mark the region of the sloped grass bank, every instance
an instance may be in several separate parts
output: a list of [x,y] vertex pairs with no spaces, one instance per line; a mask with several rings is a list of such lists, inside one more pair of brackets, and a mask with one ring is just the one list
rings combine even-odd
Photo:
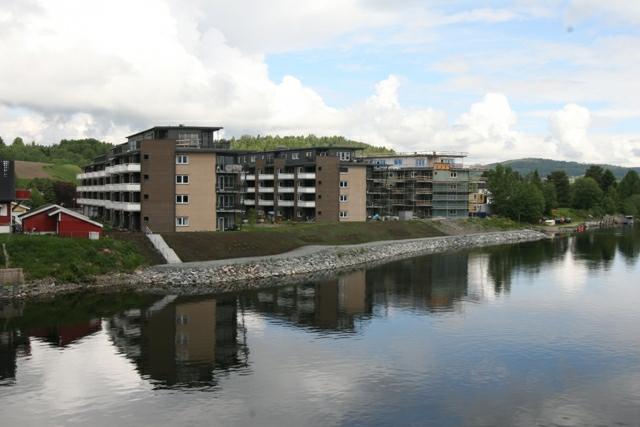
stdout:
[[[8,235],[0,237],[0,244],[6,244],[10,260],[10,266],[16,268],[23,268],[27,280],[50,278],[62,281],[73,282],[87,280],[94,276],[108,273],[129,272],[146,263],[146,259],[132,242],[105,238],[95,241],[84,239],[62,238],[55,236]],[[5,264],[4,257],[0,250],[0,264],[3,268]]]
[[426,221],[393,221],[395,222],[295,224],[245,227],[243,231],[221,233],[217,232],[162,233],[166,241],[176,252],[183,261],[198,261],[269,255],[286,252],[306,245],[339,245],[365,243],[369,242],[442,236],[442,232]]

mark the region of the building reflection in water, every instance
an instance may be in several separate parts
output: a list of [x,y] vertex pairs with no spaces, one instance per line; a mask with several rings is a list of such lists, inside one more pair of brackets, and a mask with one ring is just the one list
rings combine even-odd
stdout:
[[122,353],[135,362],[142,376],[149,378],[161,386],[192,386],[215,385],[217,375],[226,370],[247,366],[247,352],[245,331],[243,326],[238,324],[238,316],[235,298],[220,299],[210,298],[178,298],[174,296],[166,296],[145,310],[136,309],[126,311],[111,318],[109,324],[109,333],[114,343]]

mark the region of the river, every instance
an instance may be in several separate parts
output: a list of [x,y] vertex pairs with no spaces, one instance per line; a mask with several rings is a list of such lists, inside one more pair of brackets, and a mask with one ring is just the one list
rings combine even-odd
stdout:
[[413,258],[346,273],[329,281],[232,294],[190,297],[128,293],[73,294],[49,299],[0,303],[0,425],[108,425],[323,426],[428,425],[439,426],[561,426],[640,425],[640,228],[590,233],[551,240]]

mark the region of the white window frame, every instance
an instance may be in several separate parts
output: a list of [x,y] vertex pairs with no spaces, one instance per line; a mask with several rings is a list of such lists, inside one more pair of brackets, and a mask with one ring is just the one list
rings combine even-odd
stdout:
[[179,165],[185,165],[189,164],[189,156],[180,154],[181,155],[176,155],[176,164]]
[[402,166],[403,162],[403,160],[401,159],[394,159],[394,166]]
[[348,202],[348,195],[341,194],[340,196],[339,194],[339,201],[342,203]]
[[339,187],[342,188],[348,188],[348,181],[345,180],[341,180],[339,183]]
[[176,227],[188,227],[189,225],[189,217],[187,216],[177,216],[176,219]]
[[346,211],[339,211],[339,218],[348,218],[348,211],[344,210]]
[[[183,185],[188,185],[189,183],[189,175],[176,175],[176,184]],[[186,182],[185,180],[186,177]]]
[[294,160],[299,160],[299,152],[295,152],[291,153],[291,159]]
[[426,160],[424,159],[417,159],[416,162],[416,167],[425,167],[426,165]]
[[176,194],[176,204],[189,204],[189,195],[187,194]]
[[338,152],[338,156],[340,161],[350,161],[351,159],[351,152],[347,151],[345,152]]

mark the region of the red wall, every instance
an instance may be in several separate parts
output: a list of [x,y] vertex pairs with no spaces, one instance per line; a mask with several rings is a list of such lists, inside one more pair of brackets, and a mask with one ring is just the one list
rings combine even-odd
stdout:
[[24,232],[31,232],[33,231],[41,233],[44,232],[56,232],[56,225],[57,215],[50,217],[46,211],[29,217],[22,220],[22,228]]
[[4,206],[7,211],[7,215],[5,216],[0,216],[0,225],[10,225],[11,223],[11,210],[10,212],[11,207],[10,203],[4,204],[6,203],[0,203],[0,205],[4,205]]
[[88,238],[90,232],[101,232],[103,228],[66,214],[62,212],[59,224],[58,233],[60,236],[71,237],[79,237]]

